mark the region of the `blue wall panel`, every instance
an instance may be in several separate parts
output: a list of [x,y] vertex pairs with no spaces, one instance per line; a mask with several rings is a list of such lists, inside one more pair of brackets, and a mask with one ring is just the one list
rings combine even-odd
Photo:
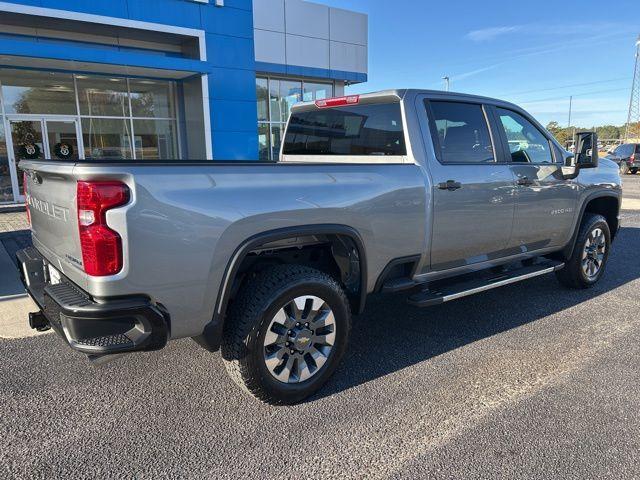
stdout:
[[255,70],[255,64],[253,38],[235,37],[206,33],[207,52],[208,60],[211,65],[216,67],[240,69]]
[[128,0],[128,5],[129,19],[165,24],[189,28],[195,28],[200,29],[202,25],[201,16],[201,9],[210,6],[195,2],[180,0]]
[[214,131],[213,153],[214,159],[227,160],[257,160],[257,147],[258,143],[257,122],[256,127],[252,133],[248,132],[228,132],[220,131],[216,134]]
[[251,11],[253,7],[252,0],[225,0],[225,6],[240,9]]
[[252,132],[256,130],[257,120],[255,101],[246,101],[212,100],[211,102],[213,121],[212,126],[215,131],[243,131]]
[[48,8],[69,10],[86,13],[101,15],[127,18],[127,0],[94,0],[90,1],[82,0],[41,0],[40,6]]
[[250,39],[253,39],[253,12],[250,10],[245,10],[225,7],[217,9],[215,14],[202,16],[202,28],[209,33],[232,36],[238,36]]
[[177,70],[191,72],[206,72],[209,68],[206,62],[184,58],[178,58],[160,55],[150,55],[142,53],[121,51],[110,48],[84,44],[73,45],[51,42],[42,42],[26,37],[22,39],[0,35],[0,55],[18,56],[33,58],[43,58],[61,60],[67,60],[91,63],[130,66],[167,70]]
[[[256,99],[256,94],[255,73],[248,70],[240,70],[220,68],[210,68],[209,85],[209,95],[211,99],[244,100]],[[257,108],[256,110],[256,119],[257,117]]]

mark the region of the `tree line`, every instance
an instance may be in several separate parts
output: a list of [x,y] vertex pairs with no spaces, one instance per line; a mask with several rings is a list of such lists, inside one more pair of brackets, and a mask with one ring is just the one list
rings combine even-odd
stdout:
[[[594,130],[594,128],[586,128],[572,126],[570,127],[561,127],[558,122],[552,121],[547,126],[548,131],[552,133],[555,137],[562,145],[566,145],[573,140],[574,131]],[[598,138],[602,140],[624,140],[626,133],[626,124],[622,126],[606,125],[595,128]],[[630,137],[634,138],[640,136],[640,123],[631,124],[630,133]]]

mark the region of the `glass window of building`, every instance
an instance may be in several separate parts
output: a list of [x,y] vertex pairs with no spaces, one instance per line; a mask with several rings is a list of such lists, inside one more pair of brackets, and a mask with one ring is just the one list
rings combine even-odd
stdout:
[[[0,204],[20,200],[22,176],[15,165],[24,158],[37,158],[57,160],[92,159],[126,159],[159,160],[180,158],[180,142],[178,126],[177,89],[175,82],[153,79],[119,77],[95,74],[50,72],[0,68],[0,99],[3,103],[0,112]],[[264,79],[262,118],[266,125],[263,150],[270,157],[270,137],[268,98],[268,80]]]
[[282,80],[280,83],[280,101],[282,116],[282,121],[285,122],[288,120],[293,105],[302,101],[302,82],[286,81]]
[[78,91],[78,99],[80,107],[80,114],[88,116],[103,116],[126,117],[130,115],[128,98],[127,81],[125,78],[115,78],[95,76],[77,75],[76,79]]
[[305,82],[304,85],[303,98],[303,102],[321,100],[333,97],[333,85],[326,83],[309,83]]
[[0,121],[0,203],[12,202],[13,198],[12,184],[9,163],[9,159],[7,150],[6,137],[4,127],[4,123]]
[[258,110],[258,121],[265,122],[269,120],[268,114],[269,96],[268,83],[267,79],[259,78],[256,81],[257,94]]
[[280,80],[269,79],[269,122],[284,122],[282,111],[280,99]]
[[169,160],[176,158],[175,153],[177,149],[176,143],[176,136],[174,122],[167,120],[136,120],[133,120],[133,130],[135,143],[136,159],[143,160]]
[[334,83],[322,82],[304,82],[300,80],[265,78],[256,78],[256,91],[257,95],[259,158],[262,161],[277,161],[284,131],[292,106],[301,101],[313,101],[332,97],[334,93]]
[[1,71],[0,80],[2,84],[2,92],[5,110],[5,114],[31,114],[54,115],[77,115],[73,77],[71,74],[6,69]]
[[[51,150],[63,140],[88,159],[107,158],[140,159],[179,159],[176,95],[175,82],[140,78],[130,79],[118,77],[82,74],[69,74],[7,69],[0,69],[0,82],[5,114],[14,139],[14,150],[25,143],[20,137],[23,119],[11,116],[29,114],[34,116],[30,123],[42,125]],[[74,132],[76,123],[80,125],[81,137],[76,139]],[[55,158],[54,152],[42,150],[42,154],[48,158]],[[9,161],[17,160],[18,152],[9,152]],[[0,166],[1,173],[7,169]]]
[[175,118],[175,107],[173,99],[174,95],[173,90],[173,83],[162,81],[139,79],[129,79],[131,99],[132,116],[146,118]]
[[88,159],[132,159],[131,136],[130,131],[131,125],[130,121],[125,119],[116,119],[82,118],[82,136],[84,144],[85,156]]
[[259,155],[259,161],[270,161],[270,143],[269,139],[270,133],[270,125],[267,123],[259,123],[258,126]]
[[272,124],[271,127],[271,160],[277,161],[279,157],[280,148],[282,143],[282,138],[284,133],[285,125],[283,124]]

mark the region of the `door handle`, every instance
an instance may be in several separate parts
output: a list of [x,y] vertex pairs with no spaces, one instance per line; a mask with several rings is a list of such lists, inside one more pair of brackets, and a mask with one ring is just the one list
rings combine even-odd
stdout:
[[438,189],[443,190],[454,191],[459,189],[462,188],[462,184],[453,180],[448,180],[447,182],[443,182],[438,184]]
[[522,177],[517,180],[517,185],[522,186],[530,186],[534,184],[534,182],[530,179],[527,177]]

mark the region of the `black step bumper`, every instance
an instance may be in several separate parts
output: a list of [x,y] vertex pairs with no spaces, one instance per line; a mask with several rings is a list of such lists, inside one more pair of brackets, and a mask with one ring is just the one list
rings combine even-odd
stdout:
[[32,328],[42,329],[47,323],[75,350],[91,355],[106,355],[130,352],[159,350],[165,346],[169,337],[169,315],[161,306],[153,303],[146,296],[136,296],[102,300],[93,298],[61,274],[61,282],[53,285],[49,277],[47,261],[34,247],[19,251],[16,255],[20,266],[22,280],[29,294],[42,311],[29,316]]

